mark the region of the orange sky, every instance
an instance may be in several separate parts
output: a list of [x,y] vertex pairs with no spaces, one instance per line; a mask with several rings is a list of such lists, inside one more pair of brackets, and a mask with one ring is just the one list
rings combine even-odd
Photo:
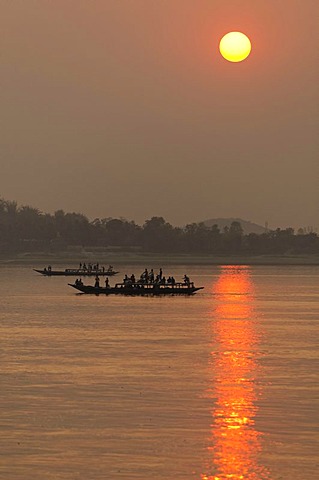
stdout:
[[[74,0],[36,1],[14,0],[2,4],[1,25],[1,157],[0,196],[51,211],[61,208],[83,212],[91,217],[125,216],[140,222],[153,215],[161,215],[177,225],[213,217],[236,216],[263,223],[268,219],[270,227],[318,225],[318,44],[317,22],[319,11],[318,0],[239,0],[235,1],[197,0],[93,0],[89,2]],[[242,30],[252,39],[253,53],[247,61],[236,65],[225,62],[218,53],[218,43],[222,35],[232,30]]]

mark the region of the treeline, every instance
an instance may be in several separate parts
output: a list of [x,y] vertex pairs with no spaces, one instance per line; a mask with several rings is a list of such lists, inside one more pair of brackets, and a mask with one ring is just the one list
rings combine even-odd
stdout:
[[187,225],[183,228],[173,226],[160,217],[154,217],[146,221],[143,226],[138,226],[135,222],[122,219],[107,218],[90,221],[86,216],[76,213],[69,213],[59,210],[52,214],[42,213],[38,209],[27,206],[18,206],[16,202],[0,199],[0,253],[43,251],[59,252],[72,246],[89,247],[109,247],[140,250],[146,252],[175,253],[232,254],[319,254],[319,238],[316,233],[306,233],[300,229],[296,234],[292,228],[274,230],[259,235],[252,233],[245,235],[239,222],[233,222],[230,227],[226,227],[221,231],[216,224],[209,228],[203,223],[194,223]]

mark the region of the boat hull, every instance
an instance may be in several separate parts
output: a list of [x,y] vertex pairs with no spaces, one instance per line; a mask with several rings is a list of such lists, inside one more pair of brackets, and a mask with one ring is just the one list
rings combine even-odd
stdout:
[[67,284],[72,287],[78,291],[83,294],[106,295],[120,295],[137,296],[154,295],[158,296],[163,295],[192,295],[204,287],[191,287],[193,286],[185,287],[164,286],[148,285],[144,285],[129,287],[131,286],[115,287],[111,287],[107,288],[103,287],[97,287],[85,285]]
[[54,270],[48,271],[50,270],[42,270],[34,269],[34,271],[41,274],[45,276],[75,276],[80,277],[84,276],[88,277],[103,276],[113,276],[119,273],[120,272],[114,271],[97,271],[90,271],[76,270],[68,270],[62,271]]

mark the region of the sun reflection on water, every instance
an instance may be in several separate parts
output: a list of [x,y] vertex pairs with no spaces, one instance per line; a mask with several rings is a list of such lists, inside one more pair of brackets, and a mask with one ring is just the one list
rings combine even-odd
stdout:
[[221,273],[213,289],[215,306],[212,312],[211,332],[213,349],[211,353],[211,373],[212,385],[208,392],[209,396],[214,400],[214,406],[212,410],[211,440],[208,448],[210,457],[210,472],[202,475],[202,480],[262,480],[270,478],[267,470],[258,463],[258,455],[261,449],[260,435],[255,426],[255,419],[258,408],[256,402],[260,392],[256,384],[256,377],[258,370],[257,356],[258,352],[259,337],[255,325],[254,296],[253,285],[248,267],[227,266],[221,268]]

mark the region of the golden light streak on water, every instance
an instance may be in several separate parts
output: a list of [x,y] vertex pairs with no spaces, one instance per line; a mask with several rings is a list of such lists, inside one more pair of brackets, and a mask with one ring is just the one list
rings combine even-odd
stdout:
[[214,349],[211,353],[211,370],[212,386],[209,392],[210,397],[216,401],[212,410],[211,440],[208,449],[211,459],[210,473],[202,474],[202,480],[255,480],[270,479],[269,474],[264,467],[258,464],[258,454],[261,450],[260,435],[255,426],[255,418],[258,410],[257,403],[259,392],[255,382],[259,367],[256,359],[258,352],[259,335],[256,330],[253,286],[248,267],[222,267],[221,273],[213,289],[216,306],[212,312],[211,332]]

